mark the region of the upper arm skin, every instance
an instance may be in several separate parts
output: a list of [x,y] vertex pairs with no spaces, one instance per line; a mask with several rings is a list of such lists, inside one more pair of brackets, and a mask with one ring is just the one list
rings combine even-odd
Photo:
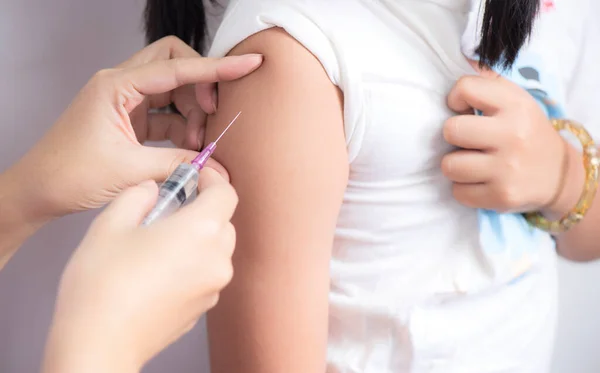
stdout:
[[219,304],[208,316],[208,325],[212,373],[324,373],[327,342],[329,263],[336,222],[348,178],[348,161],[343,126],[343,106],[341,93],[331,82],[317,59],[281,29],[269,29],[250,37],[237,46],[230,54],[259,53],[264,55],[263,65],[255,72],[237,81],[219,84],[218,114],[208,120],[207,140],[213,140],[241,109],[242,114],[221,141],[214,157],[227,168],[240,201],[233,220],[237,233],[237,245],[234,257],[234,277],[232,283],[222,292]]

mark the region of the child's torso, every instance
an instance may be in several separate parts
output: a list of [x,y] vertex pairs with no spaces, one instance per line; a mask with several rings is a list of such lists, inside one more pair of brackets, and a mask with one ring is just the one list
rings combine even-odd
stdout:
[[[532,274],[509,287],[514,268],[520,265],[517,258],[500,258],[512,263],[491,263],[482,246],[479,211],[462,206],[453,199],[450,182],[440,172],[441,157],[454,149],[443,140],[442,125],[453,113],[446,107],[446,95],[459,77],[474,72],[460,51],[460,39],[467,19],[468,5],[461,1],[431,2],[410,0],[404,1],[351,2],[342,10],[333,37],[341,72],[341,85],[347,98],[345,117],[355,125],[346,131],[352,133],[350,177],[336,232],[331,269],[330,372],[486,372],[491,368],[516,368],[515,372],[536,371],[546,362],[552,341],[554,257],[550,238],[536,240],[533,250],[542,254],[531,267],[523,263]],[[525,335],[535,346],[531,349],[517,338]],[[530,360],[519,360],[526,350]],[[538,308],[544,310],[532,318]],[[503,266],[506,273],[496,271]],[[507,314],[513,319],[507,323]]]
[[[511,284],[492,267],[481,246],[479,211],[461,206],[452,197],[450,182],[443,177],[439,167],[442,156],[452,150],[442,137],[442,125],[453,113],[446,107],[446,96],[458,77],[474,72],[460,51],[461,36],[466,24],[470,5],[468,0],[278,0],[238,0],[239,4],[260,3],[255,15],[239,9],[240,17],[255,17],[286,29],[318,57],[332,79],[344,92],[345,125],[350,161],[350,178],[336,229],[331,267],[329,359],[328,373],[471,372],[542,372],[548,356],[555,313],[555,258],[551,239],[540,239],[533,249],[540,253],[526,276]],[[306,18],[315,25],[326,41],[311,42],[312,34],[295,25],[305,24]],[[274,8],[285,8],[279,14]]]

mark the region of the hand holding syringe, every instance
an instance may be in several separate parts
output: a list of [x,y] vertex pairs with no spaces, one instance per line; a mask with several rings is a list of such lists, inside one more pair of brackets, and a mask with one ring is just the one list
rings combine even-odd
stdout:
[[160,186],[158,199],[155,206],[141,224],[145,226],[149,225],[158,219],[169,215],[178,210],[196,191],[198,186],[199,172],[204,166],[216,149],[217,143],[237,119],[241,113],[240,111],[215,141],[207,145],[193,161],[189,164],[184,163],[178,166],[165,182]]

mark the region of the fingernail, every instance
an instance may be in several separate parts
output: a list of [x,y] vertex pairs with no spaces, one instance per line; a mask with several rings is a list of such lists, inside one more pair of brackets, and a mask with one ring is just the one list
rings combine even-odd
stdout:
[[246,54],[247,58],[251,60],[252,62],[257,63],[257,64],[262,62],[264,57],[263,56],[262,54]]
[[263,55],[261,54],[246,54],[237,56],[226,57],[229,58],[233,61],[237,61],[241,62],[245,64],[249,61],[253,63],[253,67],[255,67],[261,63],[262,63],[263,59]]

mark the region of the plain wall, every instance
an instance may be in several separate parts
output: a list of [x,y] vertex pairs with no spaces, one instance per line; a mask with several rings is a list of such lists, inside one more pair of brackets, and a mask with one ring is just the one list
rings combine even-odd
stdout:
[[[0,170],[4,170],[38,140],[64,109],[74,95],[96,70],[118,64],[143,45],[141,26],[141,16],[144,0],[12,0],[0,0]],[[94,213],[87,213],[65,218],[48,225],[28,242],[0,274],[0,373],[25,373],[38,371],[45,337],[50,322],[57,282],[66,260],[83,235]],[[600,341],[600,296],[595,288],[600,281],[600,265],[583,266],[561,263],[561,297],[560,320],[554,373],[595,373],[600,371],[600,354],[596,351]],[[204,329],[201,325],[151,363],[145,372],[206,373],[208,369]]]
[[[144,45],[141,27],[141,15],[145,0],[0,0],[0,171],[5,169],[27,151],[53,123],[74,96],[96,70],[118,64]],[[94,214],[87,213],[65,218],[48,225],[27,243],[0,274],[0,373],[28,373],[38,371],[43,351],[44,340],[49,326],[58,279],[67,259],[82,237]],[[150,364],[145,372],[203,373],[209,371],[203,324],[196,329]]]

